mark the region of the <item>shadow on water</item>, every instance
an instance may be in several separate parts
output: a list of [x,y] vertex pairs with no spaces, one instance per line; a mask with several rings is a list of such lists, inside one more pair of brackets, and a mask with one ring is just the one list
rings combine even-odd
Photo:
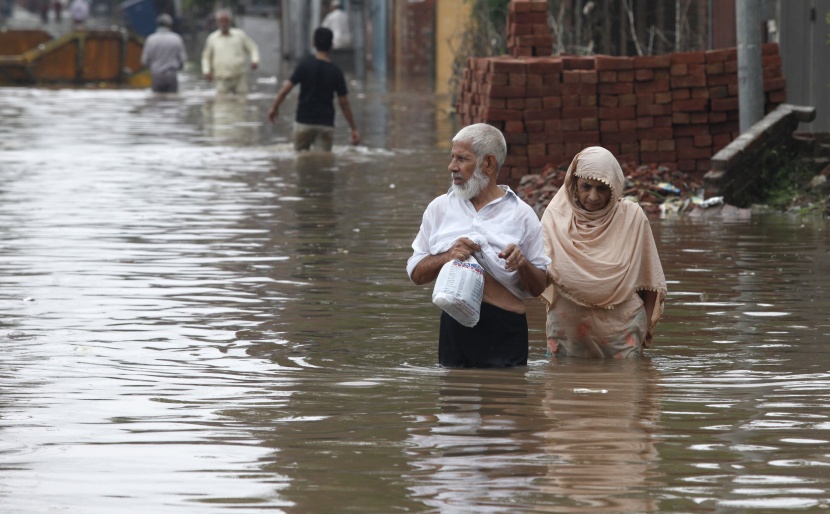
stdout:
[[542,303],[530,302],[531,350],[529,367],[509,370],[445,370],[436,366],[438,311],[429,301],[430,288],[411,285],[404,268],[426,204],[449,187],[446,169],[454,123],[440,100],[419,92],[389,91],[370,85],[352,87],[352,103],[365,140],[359,147],[348,147],[344,121],[338,118],[334,154],[294,154],[290,142],[290,102],[275,125],[263,122],[274,91],[257,91],[245,100],[216,98],[205,88],[163,98],[139,91],[3,89],[0,99],[0,346],[0,502],[5,512],[32,513],[50,510],[185,512],[528,512],[771,512],[826,508],[830,446],[828,347],[830,295],[830,240],[826,221],[762,218],[736,223],[683,219],[654,221],[653,228],[669,282],[670,298],[648,359],[634,362],[546,361],[544,352]]

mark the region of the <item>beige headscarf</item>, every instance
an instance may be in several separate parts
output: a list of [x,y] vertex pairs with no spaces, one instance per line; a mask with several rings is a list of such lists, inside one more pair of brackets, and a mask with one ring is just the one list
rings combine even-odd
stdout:
[[[588,147],[578,154],[570,165],[563,185],[551,201],[541,219],[546,252],[553,262],[548,267],[549,278],[553,283],[543,292],[542,297],[549,307],[559,293],[582,306],[610,309],[625,302],[640,290],[657,291],[658,297],[648,328],[649,334],[661,317],[667,290],[665,278],[648,220],[639,205],[622,198],[625,180],[617,159],[606,149],[599,147]],[[607,206],[595,213],[585,210],[574,196],[577,177],[599,180],[610,186],[612,195]]]

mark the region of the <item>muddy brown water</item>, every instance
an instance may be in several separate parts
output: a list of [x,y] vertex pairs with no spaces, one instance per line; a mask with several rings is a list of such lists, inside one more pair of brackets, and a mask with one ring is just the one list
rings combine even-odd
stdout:
[[286,104],[279,126],[262,123],[273,91],[263,86],[246,101],[220,100],[186,81],[180,96],[159,99],[144,91],[1,89],[0,98],[0,511],[5,513],[228,512],[342,513],[741,512],[821,511],[830,507],[830,241],[827,221],[764,216],[737,222],[685,219],[654,220],[653,228],[671,290],[664,319],[647,359],[629,362],[546,361],[541,303],[530,302],[531,358],[528,367],[508,370],[446,370],[436,365],[438,311],[429,301],[430,288],[410,285],[403,269],[425,205],[447,188],[449,140],[456,130],[443,101],[425,93],[354,84],[352,99],[365,144],[350,149],[345,128],[338,131],[334,155],[294,156],[286,124],[295,106]]

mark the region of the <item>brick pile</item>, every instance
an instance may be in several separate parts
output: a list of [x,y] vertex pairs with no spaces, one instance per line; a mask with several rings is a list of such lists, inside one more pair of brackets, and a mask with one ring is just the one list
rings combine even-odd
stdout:
[[[555,166],[569,161],[585,146],[601,145],[609,149],[623,162],[653,163],[690,173],[702,173],[710,169],[710,158],[739,135],[739,117],[736,49],[729,49],[640,57],[574,56],[472,58],[468,62],[458,97],[458,113],[463,124],[485,122],[501,128],[508,142],[508,157],[500,179],[515,186],[524,174],[539,173],[548,163]],[[770,43],[763,46],[764,80],[767,113],[786,100],[786,82],[782,75],[778,44]]]
[[514,57],[547,56],[552,55],[552,49],[554,41],[547,18],[547,0],[513,0],[509,5],[507,14],[506,29],[507,45],[510,50],[510,54]]
[[[512,0],[508,7],[507,32],[509,56],[469,59],[458,95],[457,108],[462,124],[485,122],[502,129],[508,144],[508,154],[500,179],[514,186],[527,174],[541,172],[546,166],[567,163],[586,146],[603,145],[622,161],[655,164],[690,173],[706,172],[710,166],[710,158],[739,135],[737,53],[735,48],[654,56],[616,57],[599,55],[589,57],[551,56],[553,41],[547,21],[547,0]],[[763,45],[764,83],[767,113],[787,100],[777,43]]]

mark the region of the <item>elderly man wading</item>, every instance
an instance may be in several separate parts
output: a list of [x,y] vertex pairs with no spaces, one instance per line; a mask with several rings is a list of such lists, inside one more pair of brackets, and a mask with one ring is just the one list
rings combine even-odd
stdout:
[[477,325],[471,328],[463,326],[446,313],[441,316],[439,338],[439,364],[449,367],[496,367],[526,365],[528,356],[528,327],[524,299],[539,296],[546,287],[546,268],[550,261],[545,252],[540,222],[531,207],[519,199],[509,187],[497,184],[496,180],[507,151],[504,137],[498,129],[486,124],[476,124],[464,128],[454,137],[450,161],[451,186],[447,193],[433,200],[426,209],[419,232],[412,245],[414,251],[407,264],[407,273],[414,283],[420,285],[434,281],[445,263],[458,259],[462,261],[473,255],[486,271],[480,319]]

